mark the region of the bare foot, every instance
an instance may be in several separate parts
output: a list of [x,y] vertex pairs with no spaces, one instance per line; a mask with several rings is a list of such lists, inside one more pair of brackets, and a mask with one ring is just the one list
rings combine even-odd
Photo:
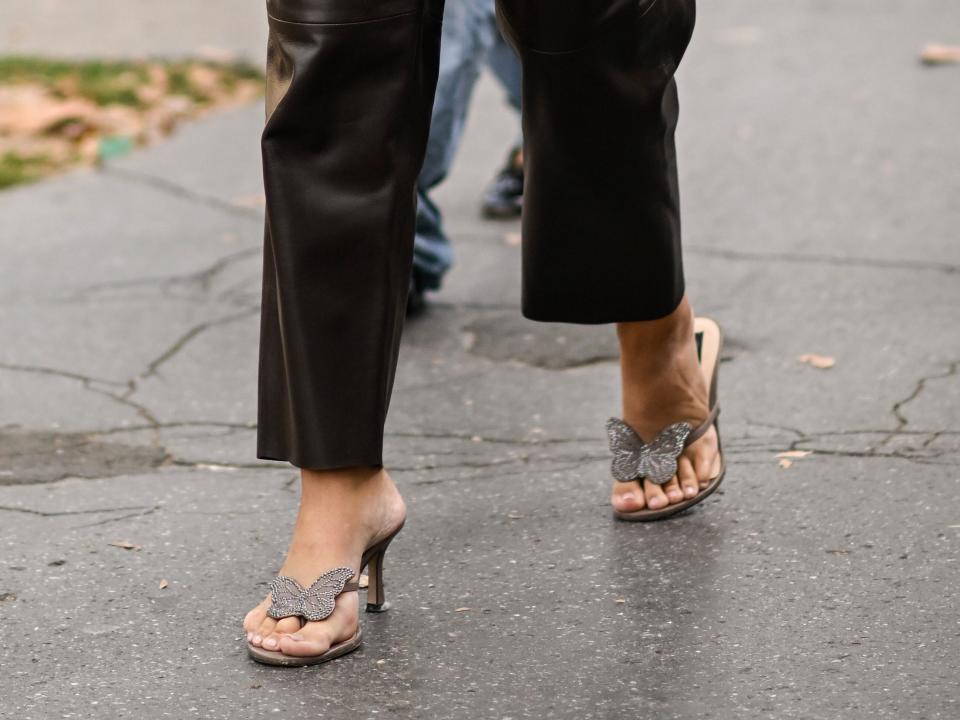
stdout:
[[[688,300],[685,296],[678,308],[670,315],[660,320],[618,324],[621,353],[621,369],[623,392],[623,419],[648,443],[661,431],[674,422],[685,421],[697,428],[709,415],[707,386],[699,364],[693,329],[694,316]],[[656,510],[695,497],[721,469],[716,429],[712,426],[703,436],[686,448],[678,460],[677,474],[663,486],[648,481],[614,482],[611,501],[614,508],[622,513],[646,509]]]
[[[357,571],[364,550],[396,529],[405,518],[406,508],[397,488],[384,470],[376,468],[352,468],[330,471],[301,470],[302,488],[301,503],[287,556],[279,574],[291,577],[307,588],[322,574],[336,567],[350,567]],[[243,625],[249,642],[256,646],[294,656],[311,656],[321,654],[335,644],[355,635],[359,621],[359,593],[349,592],[338,596],[333,614],[323,621],[306,623],[301,629],[301,619],[292,617],[276,620],[266,615],[272,600],[269,596],[246,615]]]

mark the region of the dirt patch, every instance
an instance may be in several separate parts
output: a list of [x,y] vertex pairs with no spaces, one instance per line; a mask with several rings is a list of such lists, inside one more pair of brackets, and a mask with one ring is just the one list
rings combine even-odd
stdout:
[[163,464],[168,459],[164,449],[151,446],[136,446],[100,441],[83,434],[22,430],[0,430],[0,485],[32,484],[53,482],[70,477],[99,478],[144,472]]
[[478,319],[463,328],[468,340],[467,345],[470,353],[500,362],[517,362],[542,368],[559,370],[602,362],[617,361],[619,354],[616,336],[611,326],[566,325],[551,323],[536,323],[511,313]]

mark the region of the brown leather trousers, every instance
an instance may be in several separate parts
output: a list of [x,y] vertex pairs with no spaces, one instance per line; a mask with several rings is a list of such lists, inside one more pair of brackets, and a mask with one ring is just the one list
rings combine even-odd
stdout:
[[[267,0],[269,19],[267,118],[262,145],[267,208],[260,355],[258,456],[315,469],[382,464],[383,428],[392,389],[411,269],[415,210],[415,185],[425,150],[436,81],[443,0]],[[534,320],[583,323],[607,323],[656,319],[673,311],[684,294],[674,136],[678,110],[674,73],[689,41],[694,22],[694,0],[501,0],[497,9],[502,28],[522,59],[525,186],[523,221],[523,313]]]

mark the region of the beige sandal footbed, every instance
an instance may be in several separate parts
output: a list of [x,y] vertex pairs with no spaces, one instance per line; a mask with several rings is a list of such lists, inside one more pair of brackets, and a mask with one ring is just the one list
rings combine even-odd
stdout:
[[362,645],[362,631],[359,626],[354,636],[347,640],[334,645],[323,654],[311,656],[298,656],[288,655],[278,651],[266,650],[248,643],[247,649],[251,658],[260,663],[274,666],[289,667],[303,667],[321,664],[342,656],[355,650]]

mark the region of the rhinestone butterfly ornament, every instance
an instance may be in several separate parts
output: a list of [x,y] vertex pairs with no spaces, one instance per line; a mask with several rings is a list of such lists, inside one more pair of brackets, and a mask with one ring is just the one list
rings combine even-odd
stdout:
[[629,425],[616,418],[611,418],[606,425],[610,449],[613,455],[611,470],[614,479],[625,482],[642,478],[659,485],[665,484],[676,474],[678,458],[684,449],[687,437],[694,431],[688,423],[680,422],[671,425],[659,433],[657,437],[649,444],[645,443]]
[[294,616],[302,617],[309,621],[320,621],[330,616],[335,608],[335,599],[343,590],[346,583],[355,573],[350,568],[340,567],[327,572],[315,581],[309,588],[305,588],[294,579],[286,576],[279,576],[272,581],[269,586],[272,599],[272,604],[266,613],[271,617],[277,619]]

